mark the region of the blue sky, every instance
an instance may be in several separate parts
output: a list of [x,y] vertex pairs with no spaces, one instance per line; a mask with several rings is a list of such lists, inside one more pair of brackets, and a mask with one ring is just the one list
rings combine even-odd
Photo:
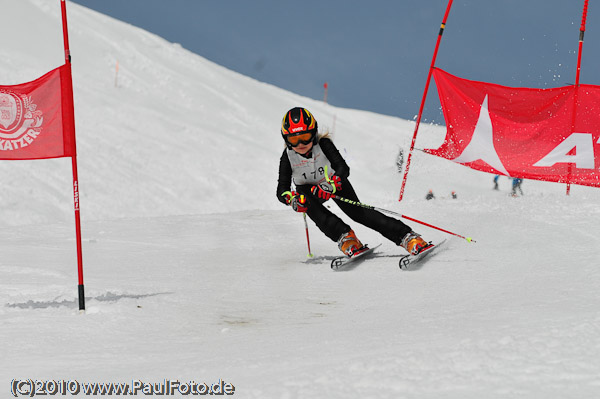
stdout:
[[[224,1],[190,0],[72,0],[78,3],[155,33],[227,68],[311,98],[323,99],[323,82],[329,82],[328,102],[336,106],[360,109],[411,119],[417,115],[440,25],[448,0],[372,0],[368,2],[351,0],[305,0],[300,2],[287,0]],[[438,56],[436,65],[460,77],[512,86],[555,87],[575,83],[578,42],[584,0],[454,0]],[[582,62],[581,83],[599,84],[600,8],[589,7]],[[431,86],[423,120],[443,123],[436,91]]]

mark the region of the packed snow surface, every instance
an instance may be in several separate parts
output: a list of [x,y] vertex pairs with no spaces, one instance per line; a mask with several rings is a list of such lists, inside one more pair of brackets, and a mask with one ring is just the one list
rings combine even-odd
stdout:
[[[0,163],[2,190],[0,197],[0,312],[1,330],[0,396],[9,397],[13,379],[72,380],[83,382],[159,383],[167,380],[232,383],[239,398],[600,398],[600,190],[575,186],[567,197],[564,185],[525,180],[522,196],[511,198],[509,178],[500,177],[500,191],[493,191],[493,176],[415,151],[403,202],[397,202],[401,180],[396,163],[400,150],[407,154],[415,122],[361,111],[337,108],[239,75],[149,33],[68,2],[74,80],[86,298],[86,313],[77,311],[77,271],[70,159]],[[285,110],[298,105],[311,109],[323,131],[328,130],[351,168],[351,180],[363,202],[403,214],[474,239],[476,244],[406,220],[429,241],[450,238],[449,245],[416,272],[400,271],[395,257],[370,258],[351,272],[332,272],[328,262],[339,250],[309,222],[310,244],[316,260],[309,261],[303,217],[275,200],[278,161],[283,148],[278,126]],[[1,0],[0,83],[13,85],[34,79],[64,62],[59,1]],[[380,254],[400,255],[403,251],[366,227],[350,223],[363,243],[383,243]],[[443,142],[445,127],[425,125],[420,130],[416,148],[435,148]],[[430,188],[437,199],[423,199]],[[350,222],[332,202],[331,209]]]

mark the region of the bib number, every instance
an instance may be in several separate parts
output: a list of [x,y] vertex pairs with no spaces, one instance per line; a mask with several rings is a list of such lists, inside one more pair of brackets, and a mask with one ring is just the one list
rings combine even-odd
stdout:
[[302,173],[302,176],[307,180],[311,178],[309,176],[312,175],[312,179],[315,180],[321,180],[321,179],[325,174],[325,172],[324,167],[319,167],[318,170],[311,172],[308,173],[308,177],[306,172]]

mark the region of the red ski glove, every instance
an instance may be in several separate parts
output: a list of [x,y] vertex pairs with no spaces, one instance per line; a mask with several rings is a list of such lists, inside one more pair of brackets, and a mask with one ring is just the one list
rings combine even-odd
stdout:
[[335,188],[333,191],[333,193],[342,189],[342,184],[340,176],[334,175],[332,177],[327,180],[330,185]]
[[292,198],[291,203],[292,208],[297,212],[304,213],[307,211],[307,200],[305,196],[300,194],[298,194]]
[[330,199],[334,194],[325,190],[319,186],[314,185],[311,190],[312,194],[316,196],[321,199],[323,199],[326,201]]
[[287,191],[282,194],[285,198],[287,205],[291,206],[294,211],[298,212],[303,213],[307,211],[307,200],[305,196],[294,191]]
[[321,199],[327,200],[331,199],[334,194],[342,188],[341,177],[334,175],[330,178],[326,178],[329,184],[330,188],[325,185],[325,189],[319,185],[320,186],[313,186],[311,192],[316,196]]

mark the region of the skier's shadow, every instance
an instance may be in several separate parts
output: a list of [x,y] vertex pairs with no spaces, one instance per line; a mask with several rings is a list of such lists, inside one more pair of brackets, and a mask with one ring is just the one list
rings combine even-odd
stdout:
[[[6,303],[5,307],[11,308],[28,309],[39,309],[56,308],[64,306],[69,307],[74,307],[78,306],[78,299],[60,301],[55,299],[50,301],[36,301],[30,300],[26,302],[16,303]],[[140,299],[162,295],[168,295],[173,293],[171,292],[164,292],[145,294],[116,294],[108,291],[107,293],[93,297],[86,297],[86,302],[93,300],[101,302],[116,302],[123,299]]]

